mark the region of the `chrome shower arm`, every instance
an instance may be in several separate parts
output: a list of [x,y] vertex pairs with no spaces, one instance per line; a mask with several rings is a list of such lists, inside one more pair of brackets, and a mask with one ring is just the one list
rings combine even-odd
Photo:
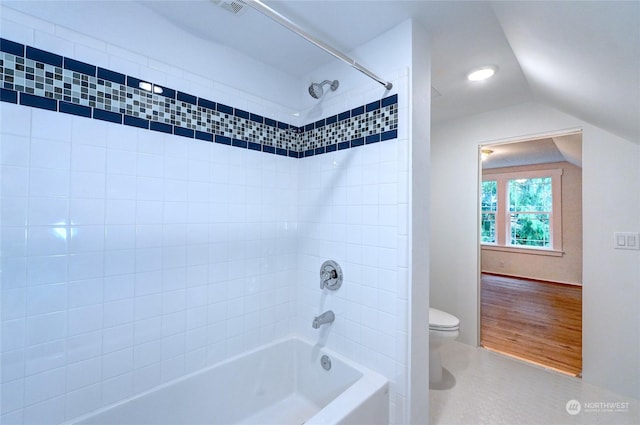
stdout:
[[342,61],[381,84],[388,90],[391,90],[393,86],[391,82],[387,82],[350,57],[329,45],[310,34],[289,19],[265,4],[259,0],[243,0],[244,3],[290,30],[338,59]]

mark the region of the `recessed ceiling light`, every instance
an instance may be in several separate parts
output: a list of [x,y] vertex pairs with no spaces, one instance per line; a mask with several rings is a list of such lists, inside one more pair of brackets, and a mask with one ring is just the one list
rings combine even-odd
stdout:
[[493,76],[497,72],[497,68],[493,66],[487,66],[471,71],[467,76],[468,80],[473,82],[485,80]]

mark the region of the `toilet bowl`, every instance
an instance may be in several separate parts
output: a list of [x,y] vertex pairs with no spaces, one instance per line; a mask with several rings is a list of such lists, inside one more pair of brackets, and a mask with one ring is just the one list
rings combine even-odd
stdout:
[[437,383],[441,381],[443,375],[441,362],[440,349],[442,346],[456,339],[459,335],[459,319],[452,315],[443,311],[431,307],[429,310],[429,383]]

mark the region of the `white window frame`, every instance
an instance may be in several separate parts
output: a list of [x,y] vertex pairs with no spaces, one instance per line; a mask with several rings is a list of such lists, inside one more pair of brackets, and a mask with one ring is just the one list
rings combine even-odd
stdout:
[[[497,181],[497,191],[496,232],[496,244],[481,242],[482,249],[544,255],[563,256],[562,245],[562,169],[548,169],[546,170],[534,170],[503,173],[483,174],[482,181]],[[509,180],[523,179],[546,178],[551,178],[552,190],[552,210],[549,217],[550,237],[550,247],[539,247],[507,244],[507,240],[510,239],[511,229],[509,205],[508,200],[508,184]]]

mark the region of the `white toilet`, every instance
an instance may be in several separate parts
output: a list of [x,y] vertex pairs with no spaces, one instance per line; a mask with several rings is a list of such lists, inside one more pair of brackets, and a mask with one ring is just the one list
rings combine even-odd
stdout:
[[437,383],[441,381],[443,376],[440,352],[440,347],[456,339],[459,334],[459,319],[450,314],[434,308],[429,308],[429,379],[430,383]]

